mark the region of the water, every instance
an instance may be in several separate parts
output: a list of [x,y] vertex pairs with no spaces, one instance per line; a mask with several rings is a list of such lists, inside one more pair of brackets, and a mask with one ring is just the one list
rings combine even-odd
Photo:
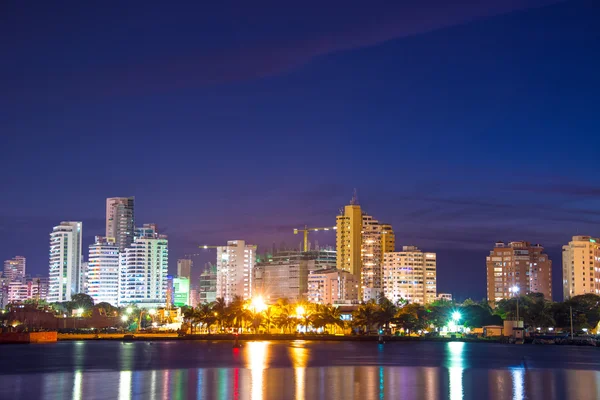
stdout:
[[410,342],[385,344],[350,342],[247,342],[242,349],[232,349],[231,342],[185,341],[153,342],[82,341],[40,345],[4,345],[0,347],[0,399],[87,399],[152,400],[175,399],[352,399],[512,399],[600,399],[600,350],[591,347],[510,345],[454,342],[450,343]]

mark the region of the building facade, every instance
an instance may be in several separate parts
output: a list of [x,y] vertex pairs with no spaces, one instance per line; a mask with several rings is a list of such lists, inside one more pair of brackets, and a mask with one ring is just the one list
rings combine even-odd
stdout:
[[335,256],[335,251],[331,249],[320,249],[306,252],[295,250],[285,250],[279,251],[257,264],[254,269],[254,287],[253,292],[260,295],[268,302],[272,302],[278,299],[287,299],[291,301],[298,301],[306,298],[308,291],[308,276],[310,272],[322,269],[335,267],[336,263]]
[[2,277],[9,281],[20,280],[24,279],[26,275],[26,258],[22,256],[17,256],[12,259],[4,261],[4,266],[3,273]]
[[119,248],[116,243],[114,238],[95,236],[95,243],[89,246],[89,253],[86,277],[86,293],[92,297],[95,303],[106,302],[116,306],[119,300],[119,283],[120,277]]
[[336,217],[336,244],[337,260],[336,265],[337,269],[347,271],[353,274],[360,280],[362,262],[361,258],[362,230],[362,213],[360,205],[356,204],[356,200],[354,198],[350,205],[345,205],[343,214]]
[[135,231],[134,206],[134,197],[115,197],[106,199],[106,238],[114,240],[121,253],[126,248],[130,247],[134,240]]
[[552,300],[552,262],[544,252],[544,248],[538,244],[533,245],[524,241],[507,243],[497,242],[486,260],[487,274],[487,297],[490,304],[515,296],[515,288],[522,295],[529,293],[542,293],[546,299]]
[[206,303],[210,303],[215,301],[217,297],[217,266],[209,263],[206,268],[204,272],[202,272],[199,279],[198,298],[199,303],[205,304]]
[[369,215],[363,214],[362,219],[361,260],[361,297],[363,301],[377,300],[383,292],[383,257],[385,253],[391,252],[395,251],[395,236],[393,231],[391,225],[381,223]]
[[217,297],[223,298],[226,303],[230,303],[236,295],[245,300],[250,299],[252,295],[254,267],[256,252],[256,246],[252,245],[248,245],[242,240],[233,240],[227,242],[227,246],[223,246],[217,247]]
[[190,304],[190,282],[188,278],[184,277],[174,277],[173,280],[173,302],[176,307],[189,306]]
[[54,227],[50,235],[49,285],[48,298],[48,302],[59,302],[70,301],[72,295],[83,292],[81,285],[83,281],[82,260],[82,222],[61,222],[60,225]]
[[358,303],[359,285],[359,280],[355,275],[343,270],[333,269],[312,271],[308,276],[308,289],[307,298],[309,302],[320,304],[339,304]]
[[193,263],[191,259],[179,259],[177,262],[177,276],[186,278],[191,281],[191,272],[193,265]]
[[437,294],[437,272],[436,253],[424,252],[413,246],[403,246],[402,252],[392,252],[384,254],[383,273],[383,287],[385,297],[395,303],[402,299],[412,303],[427,304],[436,300]]
[[24,278],[20,280],[13,280],[7,284],[7,303],[20,302],[28,300],[46,300],[48,289],[48,283],[47,279],[37,277],[35,278]]
[[166,235],[159,234],[154,224],[147,224],[135,231],[141,235],[135,237],[131,247],[125,249],[120,255],[119,261],[120,267],[119,305],[135,304],[145,308],[154,308],[164,306],[166,301],[168,266],[168,241]]
[[562,271],[563,295],[565,300],[578,295],[588,294],[590,293],[600,295],[600,238],[596,238],[589,236],[582,236],[578,235],[573,237],[569,244],[562,247]]

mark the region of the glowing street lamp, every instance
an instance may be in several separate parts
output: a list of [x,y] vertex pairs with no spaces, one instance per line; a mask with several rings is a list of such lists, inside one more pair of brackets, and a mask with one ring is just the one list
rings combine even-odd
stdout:
[[509,292],[513,293],[514,295],[517,299],[517,321],[519,321],[519,297],[518,293],[519,293],[520,289],[519,287],[515,285],[515,286],[509,288]]
[[126,310],[126,311],[127,314],[131,314],[133,312],[133,308],[132,307],[128,307]]
[[83,308],[79,308],[78,310],[77,308],[77,312],[78,316],[80,316],[81,317],[84,311],[84,309]]
[[267,309],[268,307],[261,296],[256,296],[258,297],[253,298],[251,304],[252,307],[255,313],[259,313]]
[[456,311],[455,310],[452,314],[452,318],[455,323],[459,323],[458,322],[461,318],[462,317],[460,312]]
[[121,315],[121,319],[124,323],[125,322],[128,320],[128,316],[127,315],[123,315],[122,317]]
[[300,305],[296,307],[296,314],[298,318],[302,317],[305,313],[305,308],[302,306]]

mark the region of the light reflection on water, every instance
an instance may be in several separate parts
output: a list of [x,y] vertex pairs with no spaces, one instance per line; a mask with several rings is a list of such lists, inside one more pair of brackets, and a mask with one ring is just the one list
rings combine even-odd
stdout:
[[[494,400],[555,399],[600,399],[600,371],[586,369],[528,368],[521,355],[506,361],[507,366],[503,368],[485,368],[485,362],[472,366],[475,355],[468,343],[454,342],[432,347],[442,362],[437,366],[404,365],[390,353],[395,348],[349,345],[344,348],[352,364],[336,364],[338,357],[328,360],[327,347],[321,347],[321,353],[316,351],[314,343],[302,341],[276,343],[264,342],[249,342],[241,349],[233,349],[208,343],[196,343],[194,348],[199,352],[197,363],[207,367],[161,369],[166,348],[140,347],[143,343],[122,343],[115,348],[118,353],[104,356],[117,358],[118,369],[90,369],[86,361],[97,344],[73,344],[70,355],[74,368],[69,371],[50,371],[20,375],[0,374],[0,398],[25,399],[116,399],[120,400],[211,399],[261,400],[266,399],[349,399],[372,400],[395,398],[420,399],[490,399]],[[220,359],[226,350],[229,362],[227,368],[211,365],[211,359]],[[514,348],[498,348],[497,359]],[[168,351],[179,352],[178,344],[172,344]],[[407,352],[404,357],[428,357]],[[138,361],[141,356],[145,360],[141,369]],[[177,357],[195,357],[194,352]],[[553,351],[552,347],[535,351]],[[315,359],[321,360],[315,366]]]

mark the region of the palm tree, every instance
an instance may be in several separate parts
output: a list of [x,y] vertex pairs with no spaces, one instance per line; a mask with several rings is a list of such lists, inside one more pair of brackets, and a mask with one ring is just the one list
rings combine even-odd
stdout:
[[223,327],[226,320],[227,305],[224,299],[220,297],[215,300],[212,304],[212,311],[215,318],[215,322],[217,323],[219,330]]
[[184,322],[185,324],[189,324],[191,328],[190,329],[191,334],[195,333],[194,332],[194,325],[193,323],[196,316],[196,314],[195,310],[191,307],[186,307],[183,312]]
[[337,327],[344,329],[346,325],[342,318],[341,310],[337,307],[329,306],[325,309],[327,310],[326,319],[327,324],[333,326],[334,330],[334,334],[337,334]]
[[379,300],[379,305],[376,311],[376,317],[379,328],[384,327],[389,330],[389,324],[394,318],[398,310],[396,306],[388,299],[382,296]]
[[267,309],[263,312],[263,316],[262,323],[265,327],[266,331],[269,335],[271,332],[271,327],[274,323],[276,318],[275,311],[276,310],[275,306],[270,306],[272,307],[267,307]]
[[213,305],[210,303],[205,303],[199,305],[196,309],[196,316],[199,324],[207,326],[205,327],[210,334],[210,327],[216,322],[216,318],[213,311]]
[[372,299],[369,302],[361,304],[353,313],[353,326],[363,329],[367,333],[372,326],[376,324],[377,320],[377,316],[376,314],[378,307],[376,303]]

